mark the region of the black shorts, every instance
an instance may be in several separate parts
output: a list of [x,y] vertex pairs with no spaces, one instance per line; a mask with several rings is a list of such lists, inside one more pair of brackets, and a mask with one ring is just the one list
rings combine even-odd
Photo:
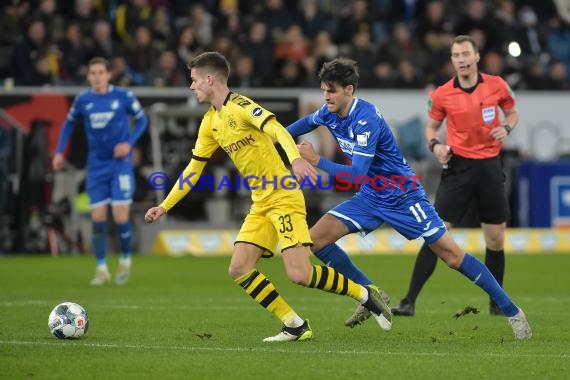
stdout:
[[500,224],[507,221],[509,217],[509,211],[505,188],[505,176],[503,171],[502,160],[498,157],[486,159],[469,159],[454,155],[450,160],[448,169],[443,169],[439,187],[436,194],[435,207],[441,218],[445,221],[454,224],[459,224],[473,202],[475,202],[480,222],[491,224]]

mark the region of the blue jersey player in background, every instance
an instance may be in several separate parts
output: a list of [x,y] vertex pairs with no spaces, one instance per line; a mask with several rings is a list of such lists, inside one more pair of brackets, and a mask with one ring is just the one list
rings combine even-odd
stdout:
[[[457,270],[484,290],[499,306],[509,321],[516,339],[529,339],[532,334],[524,312],[514,304],[483,263],[460,248],[446,229],[443,222],[429,201],[413,170],[406,162],[387,123],[378,109],[372,104],[354,95],[359,79],[356,62],[340,58],[324,64],[318,75],[325,102],[319,110],[299,120],[288,127],[288,131],[295,137],[305,134],[322,125],[328,128],[346,156],[352,160],[351,165],[338,164],[318,155],[309,142],[303,142],[298,145],[302,157],[318,168],[332,175],[342,175],[343,182],[350,178],[353,182],[362,184],[353,197],[329,210],[309,231],[313,242],[312,250],[319,259],[354,281],[369,286],[371,281],[351,260],[336,242],[344,235],[357,232],[366,234],[387,223],[407,239],[423,238],[433,251],[450,267]],[[345,324],[351,327],[361,323],[369,317],[369,311],[359,306],[355,313]]]
[[[113,218],[117,226],[120,244],[120,259],[115,281],[119,286],[128,282],[131,266],[132,227],[129,217],[130,207],[135,189],[134,174],[131,160],[133,147],[148,125],[148,120],[140,104],[132,92],[109,84],[111,77],[109,62],[105,59],[97,57],[89,61],[87,77],[90,87],[76,96],[62,129],[52,164],[55,171],[62,169],[64,164],[63,152],[77,121],[82,118],[87,137],[88,147],[86,189],[90,202],[93,236],[93,248],[97,263],[95,276],[91,282],[92,285],[102,285],[110,281],[111,277],[106,261],[107,241],[107,222],[108,205],[111,205]],[[131,129],[131,117],[136,121]]]

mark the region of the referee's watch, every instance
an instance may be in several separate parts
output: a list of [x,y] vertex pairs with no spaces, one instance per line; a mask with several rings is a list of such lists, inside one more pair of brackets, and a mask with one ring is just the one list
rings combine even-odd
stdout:
[[511,125],[505,124],[501,126],[506,130],[508,136],[510,134],[513,128],[514,127],[509,126]]

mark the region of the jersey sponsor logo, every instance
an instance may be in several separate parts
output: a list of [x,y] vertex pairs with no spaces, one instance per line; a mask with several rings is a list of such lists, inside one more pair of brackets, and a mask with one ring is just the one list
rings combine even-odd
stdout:
[[257,117],[261,116],[263,113],[263,109],[259,107],[255,107],[251,112],[252,116]]
[[90,122],[93,129],[102,129],[106,127],[109,122],[114,116],[114,112],[100,112],[96,113],[93,113],[89,115]]
[[238,151],[238,150],[249,145],[255,141],[255,140],[251,133],[249,136],[241,139],[237,141],[222,147],[223,150],[228,154]]
[[485,123],[486,124],[488,125],[492,123],[495,119],[496,115],[494,106],[490,106],[492,107],[486,107],[482,109],[482,116]]
[[361,134],[357,135],[357,142],[359,146],[361,146],[366,147],[368,144],[368,140],[371,132],[369,131],[368,131]]
[[351,154],[351,156],[354,150],[355,143],[351,141],[339,138],[337,138],[337,140],[341,149],[344,153]]

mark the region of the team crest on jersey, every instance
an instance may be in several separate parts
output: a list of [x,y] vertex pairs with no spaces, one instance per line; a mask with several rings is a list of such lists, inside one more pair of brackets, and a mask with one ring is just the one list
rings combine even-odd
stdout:
[[111,104],[111,109],[115,110],[119,108],[119,101],[117,100],[113,100]]
[[496,115],[494,106],[490,106],[492,107],[486,107],[482,109],[482,116],[485,123],[486,124],[488,125],[492,123],[495,119]]
[[263,109],[259,107],[255,107],[251,112],[252,116],[257,117],[261,116],[263,113]]
[[235,129],[237,125],[236,121],[230,116],[228,119],[228,124],[231,129]]

